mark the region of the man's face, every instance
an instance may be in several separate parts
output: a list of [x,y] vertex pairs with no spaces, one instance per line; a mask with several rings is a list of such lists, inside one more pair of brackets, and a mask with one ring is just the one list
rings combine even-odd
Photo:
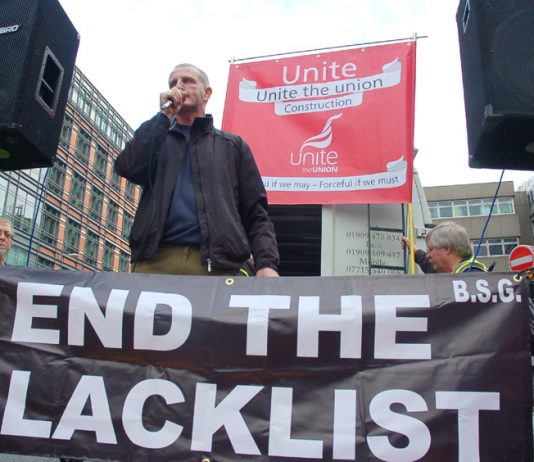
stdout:
[[431,242],[427,242],[427,257],[433,266],[437,273],[446,273],[451,271],[450,264],[450,248],[436,247]]
[[12,235],[13,235],[11,227],[6,223],[0,223],[0,261],[5,261],[11,248],[12,242]]
[[203,112],[206,105],[211,95],[212,91],[210,87],[205,87],[201,80],[197,69],[193,67],[183,66],[173,70],[169,77],[169,88],[171,89],[175,87],[182,89],[185,93],[184,101],[181,110],[196,112],[200,110]]

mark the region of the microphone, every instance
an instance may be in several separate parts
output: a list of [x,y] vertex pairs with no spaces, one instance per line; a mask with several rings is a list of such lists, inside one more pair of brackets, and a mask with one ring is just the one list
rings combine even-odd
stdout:
[[172,106],[173,104],[173,103],[172,99],[168,99],[161,107],[161,111],[163,111]]

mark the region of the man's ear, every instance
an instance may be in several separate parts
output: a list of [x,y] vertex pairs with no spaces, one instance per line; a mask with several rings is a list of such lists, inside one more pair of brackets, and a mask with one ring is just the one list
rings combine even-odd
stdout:
[[210,98],[212,94],[212,88],[208,86],[205,90],[203,99],[205,104],[206,103],[207,103]]
[[452,253],[453,253],[453,251],[451,247],[445,247],[446,254],[449,255]]

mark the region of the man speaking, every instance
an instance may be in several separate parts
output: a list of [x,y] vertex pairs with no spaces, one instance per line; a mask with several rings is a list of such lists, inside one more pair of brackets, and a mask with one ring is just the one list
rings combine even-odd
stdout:
[[161,112],[140,126],[115,163],[116,172],[144,189],[130,235],[133,272],[203,275],[237,275],[252,255],[256,276],[278,276],[277,270],[279,259],[274,227],[268,216],[266,191],[250,149],[246,142],[238,136],[214,128],[212,117],[204,112],[212,92],[207,75],[192,64],[179,64],[172,71],[169,78],[169,89],[160,95]]

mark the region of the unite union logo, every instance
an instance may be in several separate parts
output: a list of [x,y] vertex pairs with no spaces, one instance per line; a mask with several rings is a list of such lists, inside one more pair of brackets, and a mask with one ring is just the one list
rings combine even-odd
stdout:
[[301,167],[303,172],[307,173],[322,172],[337,172],[338,154],[335,150],[327,150],[331,143],[333,138],[333,134],[332,123],[343,115],[343,113],[339,113],[330,117],[326,122],[321,132],[305,140],[301,146],[298,154],[290,153],[290,162],[292,166]]

